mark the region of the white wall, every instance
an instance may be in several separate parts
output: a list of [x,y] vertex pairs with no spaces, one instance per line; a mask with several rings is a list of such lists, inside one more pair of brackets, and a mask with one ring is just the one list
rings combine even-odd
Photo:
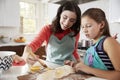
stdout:
[[13,37],[20,35],[20,31],[19,27],[0,27],[0,37],[1,35]]
[[52,20],[53,20],[57,13],[57,11],[60,5],[51,3],[49,3],[48,8],[48,16],[49,22],[50,24]]
[[109,0],[101,0],[97,1],[94,1],[87,3],[79,5],[80,9],[81,9],[82,13],[89,8],[94,8],[92,7],[99,8],[100,8],[105,11],[105,12],[107,16],[108,19],[109,15]]
[[116,22],[112,23],[110,23],[109,27],[110,25],[110,29],[111,35],[115,35],[117,33],[118,34],[117,38],[118,36],[117,41],[119,41],[120,43],[120,23]]
[[110,19],[110,22],[120,22],[120,0],[110,0],[109,7],[110,5],[109,11],[110,11],[109,15]]

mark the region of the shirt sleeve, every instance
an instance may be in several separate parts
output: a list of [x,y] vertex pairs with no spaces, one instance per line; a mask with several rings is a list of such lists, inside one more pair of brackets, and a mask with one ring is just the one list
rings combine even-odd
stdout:
[[75,48],[75,49],[73,53],[74,56],[76,60],[80,60],[80,57],[77,51],[78,47],[78,43],[80,35],[79,33],[76,37]]
[[48,26],[44,26],[37,35],[34,39],[28,46],[30,46],[33,52],[35,52],[40,46],[41,48],[41,44],[42,45],[44,41],[48,42],[48,40],[51,34],[50,27],[50,25],[46,25]]

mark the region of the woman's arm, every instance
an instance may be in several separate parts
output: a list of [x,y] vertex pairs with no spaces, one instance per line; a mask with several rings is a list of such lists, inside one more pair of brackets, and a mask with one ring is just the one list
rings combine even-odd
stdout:
[[25,45],[24,51],[22,56],[24,60],[25,59],[28,63],[27,59],[28,60],[32,62],[37,60],[38,58],[34,53],[40,46],[41,48],[41,46],[44,41],[48,41],[50,34],[50,26],[46,26],[42,28],[42,29],[37,36],[36,38],[35,36],[35,38],[31,43],[26,46]]
[[50,25],[46,25],[48,26],[44,26],[39,33],[29,45],[31,48],[33,52],[37,51],[38,48],[42,46],[42,44],[46,41],[48,43],[49,38],[51,34],[52,34],[50,29]]
[[[24,49],[24,51],[22,57],[22,58],[26,60],[30,54],[31,51],[33,53],[32,49],[27,45],[26,45]],[[33,55],[35,55],[34,53]]]
[[77,61],[78,62],[80,62],[80,56],[77,50],[78,48],[78,43],[80,35],[79,33],[76,37],[75,48],[73,54]]
[[40,58],[36,56],[38,55],[36,55],[34,54],[31,48],[27,45],[26,47],[25,45],[24,51],[22,57],[26,62],[32,65],[33,64]]

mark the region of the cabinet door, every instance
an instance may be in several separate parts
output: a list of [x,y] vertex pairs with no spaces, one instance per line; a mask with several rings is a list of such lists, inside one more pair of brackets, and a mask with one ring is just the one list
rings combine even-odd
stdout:
[[3,23],[7,26],[12,26],[10,27],[15,26],[16,27],[20,25],[20,21],[19,8],[19,0],[6,0],[5,5],[5,11],[6,9],[5,16],[6,14],[5,19],[5,23]]
[[[1,2],[0,4],[1,4],[5,7],[2,7],[0,6],[2,8],[3,8],[4,11],[1,12],[5,15],[3,15],[4,22],[3,23],[5,24],[1,24],[5,27],[16,27],[20,26],[20,17],[19,13],[20,15],[19,10],[19,0],[3,0],[3,5]],[[0,16],[1,16],[1,15],[0,14]]]
[[19,45],[17,46],[4,46],[0,47],[0,51],[15,51],[17,55],[22,56],[24,49],[25,45]]
[[5,1],[4,0],[0,0],[0,26],[3,26],[4,22],[4,7]]

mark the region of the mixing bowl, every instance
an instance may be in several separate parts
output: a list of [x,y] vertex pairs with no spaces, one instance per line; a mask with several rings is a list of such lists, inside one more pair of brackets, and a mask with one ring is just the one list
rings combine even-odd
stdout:
[[7,70],[12,66],[13,60],[13,56],[17,53],[13,51],[0,51],[0,72],[5,71],[3,70]]
[[12,40],[11,39],[10,37],[3,37],[2,39],[1,37],[1,42],[4,43],[8,43]]

